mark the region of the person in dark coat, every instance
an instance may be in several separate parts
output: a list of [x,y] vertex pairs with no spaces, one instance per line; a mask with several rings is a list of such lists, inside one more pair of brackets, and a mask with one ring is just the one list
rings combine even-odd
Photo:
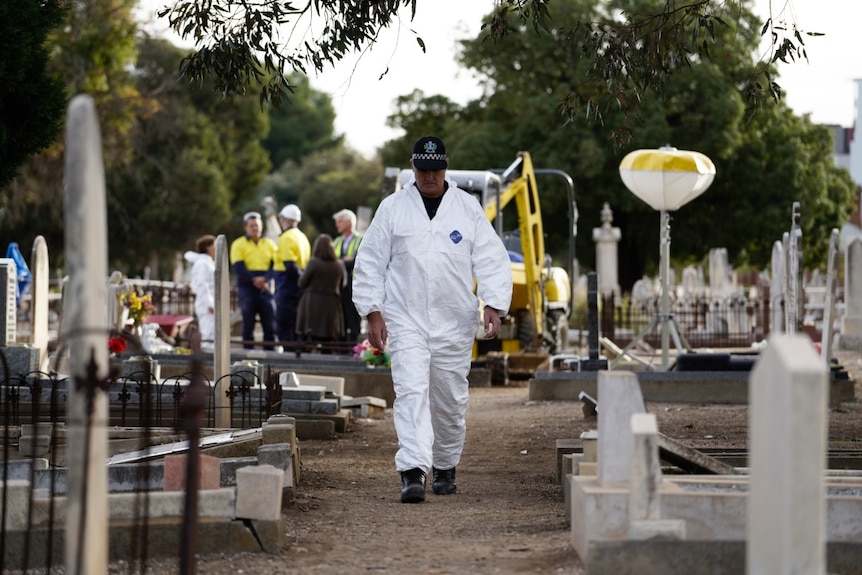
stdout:
[[297,322],[297,334],[307,341],[326,343],[338,341],[344,336],[344,322],[340,292],[346,278],[345,265],[336,257],[331,236],[322,233],[314,242],[310,259],[298,283],[303,290],[299,304]]

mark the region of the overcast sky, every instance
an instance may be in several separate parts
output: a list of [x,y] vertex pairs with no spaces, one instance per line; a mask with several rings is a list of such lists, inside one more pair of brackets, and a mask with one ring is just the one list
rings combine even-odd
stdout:
[[[311,82],[314,87],[330,94],[337,114],[336,131],[344,134],[352,147],[369,156],[385,141],[399,135],[400,131],[385,127],[385,119],[392,111],[395,98],[420,88],[427,95],[442,94],[461,105],[479,96],[481,92],[470,72],[460,69],[454,59],[456,41],[477,35],[482,18],[495,5],[493,0],[422,0],[417,3],[416,21],[409,22],[409,12],[405,12],[400,25],[384,30],[376,46],[359,57],[351,57],[318,76],[312,74]],[[784,17],[791,23],[795,21],[802,30],[825,33],[822,37],[806,38],[808,60],[789,65],[780,65],[778,82],[787,92],[787,102],[797,114],[810,114],[814,122],[851,126],[854,122],[856,93],[853,80],[862,78],[862,60],[853,42],[862,25],[862,0],[755,0],[755,12],[765,19],[771,9],[776,22]],[[166,3],[160,0],[145,0],[142,14],[152,14],[152,9]],[[422,52],[411,29],[425,41],[426,53]],[[158,23],[155,27],[164,31],[166,24]]]

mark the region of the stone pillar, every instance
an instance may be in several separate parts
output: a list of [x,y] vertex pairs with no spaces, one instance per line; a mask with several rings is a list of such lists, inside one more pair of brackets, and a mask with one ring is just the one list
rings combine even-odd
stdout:
[[619,227],[612,227],[613,215],[608,203],[606,201],[601,212],[602,226],[598,228],[593,228],[593,240],[596,244],[596,268],[598,276],[598,288],[601,295],[606,297],[613,293],[618,299],[620,296],[620,287],[618,281],[618,247],[621,237],[621,231]]
[[824,479],[826,464],[829,380],[828,369],[818,356],[809,338],[801,335],[780,335],[772,338],[749,376],[750,484],[747,507],[747,575],[763,575],[801,573],[816,575],[826,573],[826,508]]
[[841,324],[841,332],[839,342],[839,348],[847,350],[862,350],[862,237],[854,237],[846,247],[845,260],[845,284],[844,288],[845,302],[844,314]]
[[47,372],[49,368],[48,361],[49,291],[49,262],[47,245],[44,237],[40,235],[35,238],[33,246],[30,265],[32,270],[31,298],[30,318],[32,329],[30,342],[39,354],[38,363],[40,371]]
[[107,436],[108,396],[93,380],[105,381],[109,372],[108,349],[106,342],[106,314],[107,232],[104,170],[101,152],[102,144],[95,104],[90,96],[78,95],[73,98],[68,109],[65,154],[65,240],[69,279],[65,290],[66,306],[63,338],[68,339],[70,383],[67,412],[68,424],[68,503],[65,536],[66,574],[85,575],[107,572],[108,555],[107,470]]
[[215,321],[214,369],[215,395],[214,399],[215,415],[215,427],[231,428],[231,415],[230,402],[226,393],[229,387],[231,378],[230,363],[230,289],[228,247],[225,235],[219,235],[216,239],[215,266],[214,323]]

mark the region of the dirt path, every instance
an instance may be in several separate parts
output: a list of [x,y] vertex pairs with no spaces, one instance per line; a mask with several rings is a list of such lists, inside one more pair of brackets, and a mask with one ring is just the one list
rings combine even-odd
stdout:
[[483,388],[471,390],[466,451],[458,471],[459,492],[451,496],[434,496],[429,487],[425,504],[407,505],[399,503],[400,483],[393,460],[397,445],[390,413],[383,420],[360,420],[337,441],[302,441],[303,473],[295,507],[286,513],[287,547],[278,557],[244,555],[231,558],[210,558],[200,562],[200,573],[290,573],[337,574],[366,572],[447,574],[476,573],[583,573],[582,564],[568,542],[561,488],[555,477],[555,439],[563,435],[577,437],[575,421],[580,412],[579,404],[546,403],[526,405],[526,388]]
[[[583,564],[569,544],[561,486],[556,482],[555,439],[580,437],[580,432],[597,427],[595,418],[585,419],[579,402],[527,402],[527,388],[472,388],[468,414],[468,437],[462,462],[458,469],[458,493],[451,496],[434,496],[429,488],[425,504],[405,505],[399,502],[400,483],[393,460],[397,445],[390,412],[383,420],[356,420],[351,431],[332,441],[301,441],[303,468],[296,506],[286,512],[286,546],[279,555],[252,554],[200,557],[197,571],[208,575],[283,574],[409,573],[443,575],[470,573],[492,574],[551,573],[563,575],[584,573]],[[647,410],[657,415],[660,431],[697,448],[716,446],[747,446],[748,407],[741,405],[647,404]],[[858,401],[830,410],[830,447],[860,447],[862,438],[862,404]],[[862,397],[862,360],[858,354],[846,354],[841,358],[856,382],[856,397]],[[152,573],[176,573],[165,563],[153,566]]]

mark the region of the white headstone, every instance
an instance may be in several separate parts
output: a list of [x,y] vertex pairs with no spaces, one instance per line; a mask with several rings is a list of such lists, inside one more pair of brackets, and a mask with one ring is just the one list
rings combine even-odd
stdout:
[[[62,338],[68,341],[70,381],[87,382],[93,377],[104,382],[109,373],[106,326],[107,229],[104,168],[102,157],[102,144],[96,109],[91,96],[79,95],[73,98],[68,109],[65,154],[65,242],[69,279],[65,289],[66,302]],[[104,463],[107,459],[108,394],[99,387],[69,386],[67,419],[68,501],[66,525],[66,572],[72,575],[84,575],[107,572],[108,555],[107,470]]]
[[821,347],[821,360],[828,365],[831,360],[832,352],[832,345],[834,328],[835,308],[834,303],[839,251],[839,241],[840,233],[838,229],[833,229],[830,238],[830,244],[827,259],[827,271],[824,289],[825,295],[822,326]]
[[39,350],[39,369],[46,372],[49,368],[48,347],[49,306],[49,262],[47,245],[44,237],[40,235],[35,238],[33,246],[30,265],[32,274],[30,319],[32,328],[30,342],[35,349]]
[[845,298],[845,307],[841,327],[841,344],[843,348],[846,344],[845,335],[848,341],[852,338],[862,338],[862,237],[854,237],[847,246],[845,257],[845,286],[844,290]]
[[749,377],[750,419],[750,486],[747,509],[747,575],[764,575],[802,573],[815,575],[825,573],[826,529],[825,475],[828,415],[828,370],[817,354],[809,338],[799,335],[779,335],[771,338]]
[[121,301],[122,296],[133,289],[124,275],[119,271],[114,270],[108,278],[106,292],[106,304],[107,324],[109,328],[122,331],[128,318],[128,311]]
[[693,265],[684,266],[682,273],[682,297],[687,298],[692,298],[698,296],[702,290],[703,282],[702,273],[699,273],[699,269]]
[[215,332],[214,353],[215,409],[215,427],[227,428],[231,427],[230,401],[226,394],[231,381],[230,372],[230,291],[228,245],[224,235],[219,235],[216,239],[214,282],[215,287],[214,300],[214,312]]
[[598,422],[597,479],[601,485],[624,483],[628,481],[631,449],[631,418],[633,414],[646,412],[637,376],[631,371],[599,371],[598,376],[598,399],[602,410]]
[[730,269],[727,252],[726,248],[714,248],[709,250],[709,271],[710,293],[712,298],[723,298],[731,294],[730,273]]
[[773,245],[771,260],[770,295],[770,308],[771,320],[770,333],[777,334],[784,332],[784,312],[783,308],[784,296],[784,289],[786,284],[785,271],[785,264],[786,258],[784,253],[783,241],[775,241]]
[[662,477],[658,446],[658,429],[656,415],[647,413],[636,413],[631,416],[631,440],[632,446],[630,464],[629,499],[629,521],[661,519],[661,512],[659,490],[662,481]]
[[17,333],[16,303],[17,293],[17,267],[14,260],[10,258],[0,258],[0,346],[16,345]]

